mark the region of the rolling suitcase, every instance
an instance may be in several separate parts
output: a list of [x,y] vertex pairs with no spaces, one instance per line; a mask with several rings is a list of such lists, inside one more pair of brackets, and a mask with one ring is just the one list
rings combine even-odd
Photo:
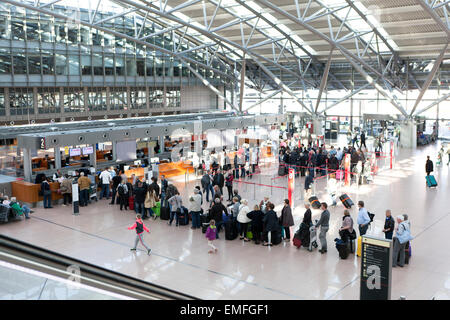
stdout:
[[169,220],[170,218],[170,212],[169,207],[161,207],[160,212],[160,219],[163,220]]
[[434,176],[432,175],[428,175],[430,176],[426,176],[427,185],[429,188],[433,187],[437,187],[437,182]]
[[315,209],[319,209],[321,205],[320,202],[316,196],[313,196],[308,199],[308,200],[313,208]]
[[336,173],[336,180],[342,180],[344,177],[343,170],[337,170]]
[[225,226],[225,239],[228,240],[233,240],[237,238],[238,234],[237,227],[236,223],[231,220],[229,220],[224,224]]
[[285,167],[286,168],[284,165],[280,164],[278,170],[278,175],[280,176],[284,176],[286,171]]
[[293,245],[297,247],[298,248],[300,248],[302,244],[302,242],[300,238],[300,233],[298,232],[296,232],[293,239]]
[[134,210],[134,196],[129,196],[128,200],[129,202],[129,208],[130,210]]
[[178,216],[179,225],[188,225],[189,223],[189,217],[187,208],[183,207],[182,206],[180,214],[179,212],[178,214],[177,212]]
[[281,243],[282,241],[282,237],[281,230],[277,230],[279,231],[273,231],[271,237],[272,245],[277,245]]
[[349,255],[350,251],[348,245],[340,239],[335,239],[336,245],[336,249],[337,249],[339,253],[339,257],[342,259],[347,259]]
[[343,204],[345,208],[349,209],[353,204],[354,206],[354,204],[347,194],[342,194],[339,198]]

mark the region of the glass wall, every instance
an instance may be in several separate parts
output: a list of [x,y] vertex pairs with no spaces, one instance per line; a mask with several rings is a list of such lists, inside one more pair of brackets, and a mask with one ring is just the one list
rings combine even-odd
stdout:
[[54,113],[58,113],[61,111],[60,106],[60,97],[59,88],[38,88],[37,97],[37,105],[39,114]]

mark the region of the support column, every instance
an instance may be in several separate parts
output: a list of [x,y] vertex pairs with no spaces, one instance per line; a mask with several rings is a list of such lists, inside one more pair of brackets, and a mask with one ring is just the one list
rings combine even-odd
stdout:
[[56,147],[54,147],[54,151],[55,165],[55,169],[61,169],[61,154],[60,147],[58,146]]
[[90,166],[94,167],[96,170],[96,144],[92,145],[93,149],[93,153],[89,155],[89,160]]
[[194,143],[194,152],[197,153],[198,157],[201,158],[203,149],[203,143],[201,138],[202,132],[202,122],[200,121],[195,121],[194,124],[194,135],[196,138],[195,142]]
[[116,151],[117,142],[116,141],[112,141],[112,149],[113,161],[116,161],[117,159],[117,151],[116,153],[117,149]]
[[23,161],[24,175],[25,181],[30,182],[32,182],[32,172],[31,153],[31,149],[27,148],[24,148],[23,151]]
[[412,149],[416,148],[417,144],[417,129],[416,125],[413,120],[408,120],[408,121],[401,124],[400,129],[400,146],[403,148],[408,148]]
[[160,136],[159,139],[160,149],[160,153],[163,153],[165,149],[163,148],[165,148],[164,139],[165,141],[164,136]]

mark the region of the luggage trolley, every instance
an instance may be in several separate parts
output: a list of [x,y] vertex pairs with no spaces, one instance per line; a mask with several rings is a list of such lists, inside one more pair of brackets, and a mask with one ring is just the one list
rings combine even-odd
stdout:
[[312,252],[312,248],[313,246],[316,250],[318,248],[317,237],[317,233],[315,227],[313,227],[317,224],[318,220],[316,219],[315,218],[314,225],[314,226],[310,227],[309,232],[310,230],[310,241],[308,251]]

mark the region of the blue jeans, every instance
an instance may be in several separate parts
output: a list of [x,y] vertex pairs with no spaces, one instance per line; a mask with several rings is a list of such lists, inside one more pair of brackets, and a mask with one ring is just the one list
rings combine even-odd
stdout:
[[210,183],[204,191],[206,194],[206,201],[209,202],[209,192],[211,192],[211,199],[215,198],[214,197],[214,190],[212,185]]
[[141,203],[135,202],[134,208],[136,213],[138,213],[142,215],[145,212],[144,203]]
[[26,218],[30,218],[29,217],[30,210],[28,206],[24,205],[23,204],[22,209],[24,213]]
[[387,239],[391,239],[392,240],[393,235],[393,231],[389,231],[391,232],[386,232],[385,235],[386,240]]
[[154,213],[152,209],[153,208],[145,208],[144,206],[143,211],[144,211],[143,214],[145,216],[147,216],[147,212],[148,212],[148,216],[152,217]]
[[202,212],[197,212],[191,211],[192,219],[192,227],[195,228],[199,228],[201,227],[200,218],[200,213]]
[[175,217],[176,221],[176,224],[178,227],[179,223],[179,218],[176,212],[175,211],[171,211],[170,213],[170,217],[169,224],[173,224],[172,223]]
[[51,206],[51,194],[49,195],[45,195],[43,196],[43,200],[44,208],[50,208]]
[[87,189],[85,189],[80,191],[80,197],[79,202],[80,206],[87,206],[88,204],[89,194],[89,190]]
[[109,184],[102,184],[101,191],[99,199],[102,199],[104,195],[107,198],[109,198],[110,194]]

